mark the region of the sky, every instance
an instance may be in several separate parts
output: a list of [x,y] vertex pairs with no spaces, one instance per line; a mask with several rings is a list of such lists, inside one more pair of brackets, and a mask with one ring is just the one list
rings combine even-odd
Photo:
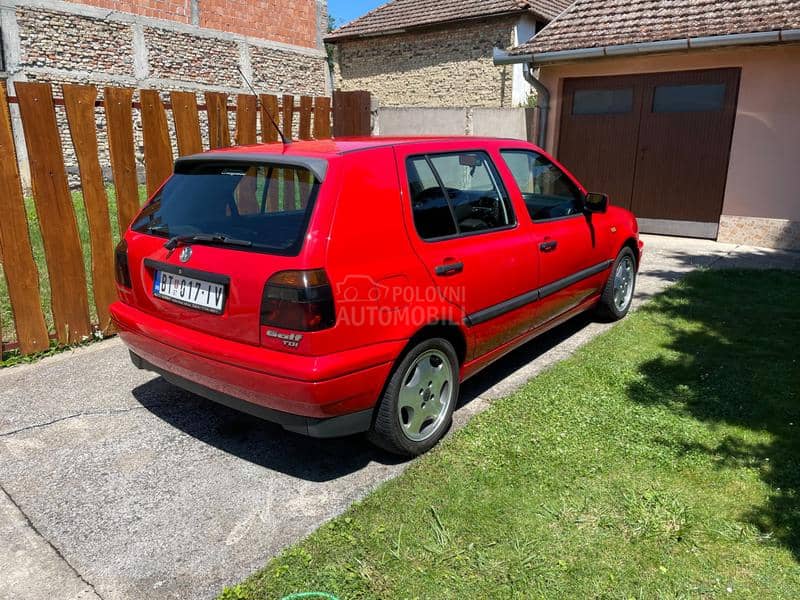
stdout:
[[360,16],[382,4],[386,3],[387,0],[328,0],[328,6],[329,14],[335,18],[337,27],[342,25]]

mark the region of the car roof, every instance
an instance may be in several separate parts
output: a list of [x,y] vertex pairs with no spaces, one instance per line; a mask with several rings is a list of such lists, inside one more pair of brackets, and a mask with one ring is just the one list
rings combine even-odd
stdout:
[[[249,155],[260,154],[279,154],[287,156],[323,156],[339,155],[381,147],[419,143],[467,141],[471,144],[486,142],[497,142],[500,138],[465,136],[377,136],[373,137],[344,137],[332,139],[300,141],[293,141],[285,145],[279,142],[247,145],[216,149],[202,154],[206,156],[234,153],[238,154],[245,153]],[[522,142],[522,140],[512,140],[516,142]]]

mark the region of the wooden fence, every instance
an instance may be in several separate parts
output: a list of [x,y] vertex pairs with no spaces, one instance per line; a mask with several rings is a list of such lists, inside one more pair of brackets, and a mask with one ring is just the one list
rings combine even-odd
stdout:
[[[15,97],[10,97],[0,85],[0,259],[4,272],[16,333],[16,341],[5,348],[16,347],[23,355],[46,350],[53,338],[61,344],[79,343],[97,331],[107,334],[112,331],[108,307],[115,298],[112,230],[97,134],[99,129],[97,109],[102,107],[121,234],[140,208],[134,128],[135,116],[141,119],[145,180],[148,196],[172,173],[174,157],[170,131],[174,131],[178,156],[204,150],[200,113],[206,112],[208,148],[255,143],[260,129],[262,142],[276,142],[279,136],[264,114],[268,111],[287,137],[292,137],[294,122],[299,139],[331,138],[331,99],[326,97],[304,97],[264,95],[236,95],[234,105],[227,93],[205,92],[204,103],[198,103],[196,93],[172,91],[167,96],[156,90],[106,87],[99,101],[97,88],[86,85],[63,85],[57,98],[50,83],[15,83]],[[9,104],[18,104],[30,172],[33,201],[42,240],[50,288],[53,330],[48,328],[42,306],[38,271],[32,247],[15,146]],[[78,168],[90,239],[92,285],[97,322],[90,323],[89,295],[82,248],[66,170],[59,125],[63,106]],[[235,112],[235,130],[231,137],[228,113]],[[0,341],[4,324],[0,321]]]

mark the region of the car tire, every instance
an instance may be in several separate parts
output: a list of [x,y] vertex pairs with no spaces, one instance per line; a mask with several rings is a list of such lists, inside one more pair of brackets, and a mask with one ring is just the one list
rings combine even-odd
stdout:
[[459,395],[459,379],[458,360],[452,344],[444,338],[431,338],[412,347],[392,371],[376,409],[368,439],[377,446],[392,453],[404,456],[416,456],[428,451],[444,436],[452,422],[452,415]]
[[632,250],[626,246],[619,253],[613,264],[611,271],[601,296],[597,309],[597,313],[602,319],[612,321],[619,320],[626,316],[631,307],[637,274],[636,259]]

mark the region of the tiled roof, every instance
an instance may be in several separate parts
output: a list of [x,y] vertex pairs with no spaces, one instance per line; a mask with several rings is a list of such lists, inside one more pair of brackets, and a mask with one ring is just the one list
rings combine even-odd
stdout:
[[549,21],[569,6],[569,0],[392,0],[332,32],[326,37],[326,41],[335,41],[342,38],[375,35],[417,27],[481,17],[529,11],[542,20]]
[[527,42],[510,50],[510,54],[533,54],[547,52],[699,37],[760,32],[800,28],[800,0],[731,0],[725,1],[703,0],[577,0],[568,9]]

